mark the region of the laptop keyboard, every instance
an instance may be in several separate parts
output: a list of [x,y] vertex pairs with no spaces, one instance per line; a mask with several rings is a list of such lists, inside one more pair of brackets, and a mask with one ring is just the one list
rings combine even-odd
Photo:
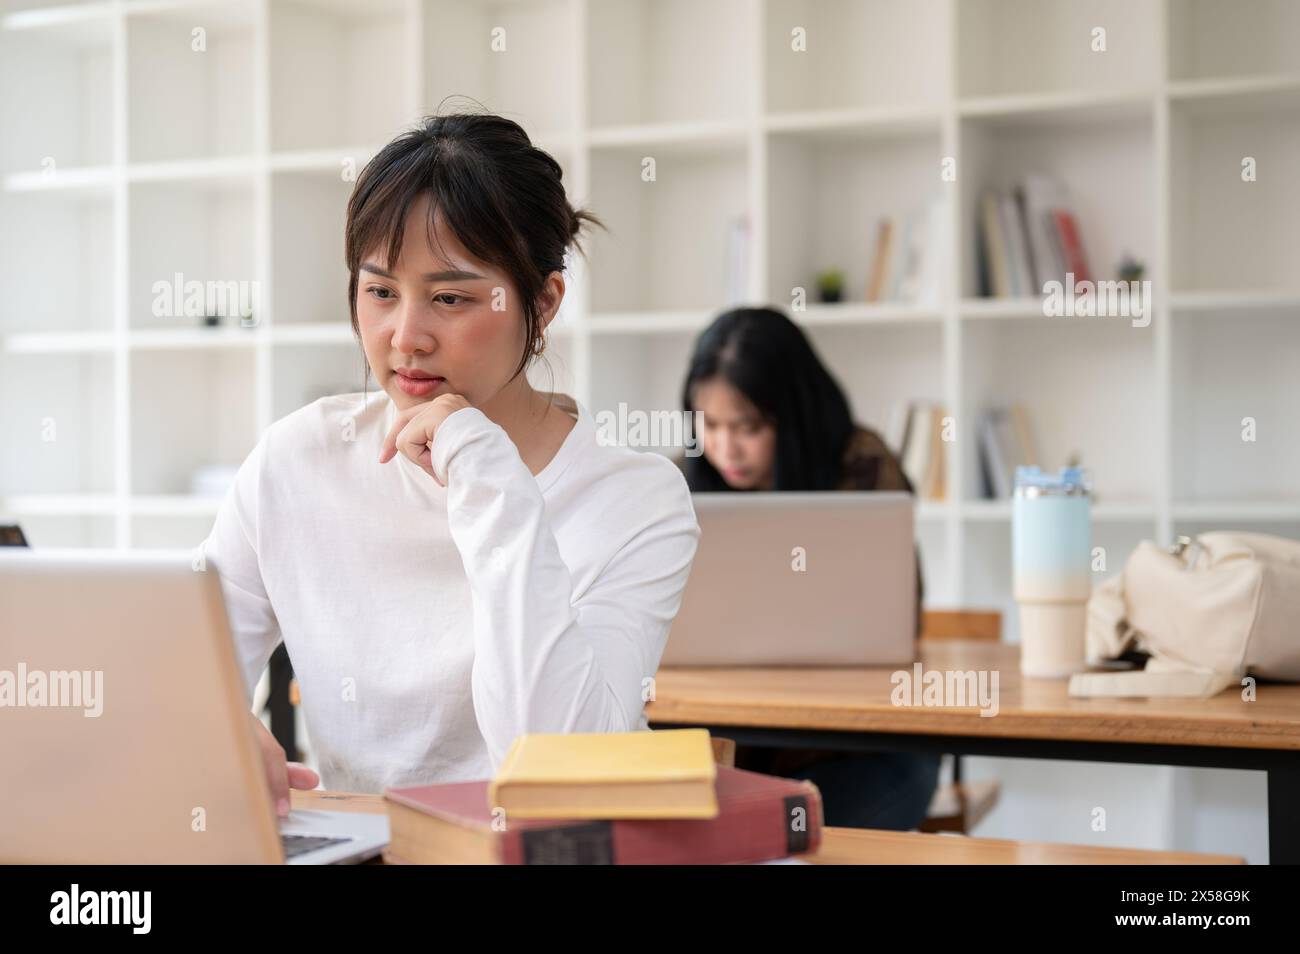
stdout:
[[288,834],[280,834],[286,860],[312,851],[332,845],[353,840],[348,837],[312,836]]

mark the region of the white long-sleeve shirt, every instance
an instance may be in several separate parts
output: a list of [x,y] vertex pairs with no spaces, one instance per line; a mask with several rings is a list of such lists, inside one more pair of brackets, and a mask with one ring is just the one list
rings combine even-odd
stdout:
[[245,461],[202,548],[206,559],[218,572],[248,695],[281,638],[293,662],[308,732],[326,788],[373,793],[392,786],[490,778],[518,734],[645,730],[644,691],[657,669],[696,549],[700,529],[680,470],[663,456],[598,443],[591,414],[576,401],[576,423],[549,464],[534,477],[503,430],[475,407],[454,411],[435,433],[430,462],[445,488],[403,455],[381,466],[377,457],[397,410],[384,392],[325,397],[271,425]]

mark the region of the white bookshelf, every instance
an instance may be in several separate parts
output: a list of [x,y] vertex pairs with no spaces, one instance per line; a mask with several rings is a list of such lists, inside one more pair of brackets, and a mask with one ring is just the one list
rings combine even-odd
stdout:
[[[1300,5],[1286,0],[1097,0],[380,0],[105,0],[76,4],[0,0],[0,407],[0,507],[40,544],[127,547],[195,544],[205,534],[217,501],[188,493],[194,466],[237,464],[270,422],[328,390],[360,388],[361,359],[347,323],[342,231],[347,178],[405,124],[459,93],[516,119],[562,163],[571,196],[610,224],[590,239],[590,264],[575,260],[566,302],[547,353],[556,388],[574,391],[591,408],[676,408],[693,336],[724,307],[725,225],[743,212],[752,226],[746,301],[790,308],[794,287],[807,288],[809,309],[795,314],[846,388],[859,421],[883,430],[894,403],[915,398],[942,402],[956,420],[947,502],[921,502],[918,526],[930,605],[994,605],[1009,611],[1010,505],[979,499],[974,422],[991,403],[1025,402],[1048,464],[1078,451],[1096,479],[1095,535],[1114,571],[1137,540],[1229,525],[1300,536],[1300,270],[1291,262],[1300,243]],[[1039,301],[978,299],[973,247],[978,193],[1038,170],[1058,175],[1071,190],[1091,263],[1106,278],[1125,251],[1145,262],[1156,301],[1149,328],[1114,319],[1044,319]],[[924,305],[862,303],[878,217],[906,213],[933,199],[944,203],[944,268],[938,298]],[[249,279],[262,287],[255,327],[212,328],[150,313],[151,284],[179,272],[200,279]],[[847,301],[816,304],[815,271],[843,268]],[[1241,182],[1241,157],[1257,158],[1258,181]],[[1238,439],[1245,416],[1257,419],[1257,442]],[[1106,53],[1089,47],[1096,26],[1107,29]],[[806,30],[807,51],[791,50],[792,28]],[[641,181],[644,157],[655,158],[656,181]],[[956,160],[956,182],[940,178],[944,158]],[[55,421],[56,440],[41,440],[45,419]]]

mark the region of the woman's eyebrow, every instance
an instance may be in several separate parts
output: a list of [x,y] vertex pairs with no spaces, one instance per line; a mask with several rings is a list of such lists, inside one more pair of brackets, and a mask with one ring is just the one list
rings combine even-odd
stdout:
[[[460,270],[447,270],[438,272],[424,274],[421,278],[424,282],[430,282],[454,280],[473,280],[486,278],[484,276],[470,271]],[[395,275],[373,263],[366,262],[361,264],[360,270],[370,272],[391,279],[396,279]]]

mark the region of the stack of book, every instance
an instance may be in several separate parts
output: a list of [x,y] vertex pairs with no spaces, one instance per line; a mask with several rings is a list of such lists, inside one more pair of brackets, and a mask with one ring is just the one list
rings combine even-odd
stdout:
[[920,401],[900,403],[895,406],[885,437],[886,444],[894,451],[918,499],[942,501],[947,498],[947,481],[946,450],[948,443],[944,438],[944,425],[945,411],[942,405]]
[[932,307],[937,306],[943,265],[942,257],[945,244],[942,240],[943,208],[940,199],[933,199],[922,208],[904,217],[887,216],[879,220],[874,248],[869,268],[865,298],[867,302],[904,303]]
[[995,407],[985,412],[981,417],[978,429],[979,454],[983,497],[991,499],[1005,499],[1013,496],[1015,471],[1017,466],[1036,466],[1040,464],[1026,409],[1020,403],[1006,407]]
[[714,864],[770,861],[816,851],[821,841],[823,817],[820,794],[812,783],[773,777],[715,764],[707,729],[684,729],[625,733],[521,736],[511,748],[495,779],[393,789],[383,793],[390,821],[390,843],[383,856],[389,863],[440,864]]
[[[1043,294],[1045,285],[1051,281],[1066,282],[1067,275],[1072,275],[1074,282],[1090,281],[1091,277],[1077,219],[1065,188],[1059,181],[1047,176],[1031,175],[1009,194],[987,189],[981,196],[978,217],[979,222],[977,246],[981,297],[1031,297]],[[1073,294],[1074,288],[1066,287],[1066,294]]]

